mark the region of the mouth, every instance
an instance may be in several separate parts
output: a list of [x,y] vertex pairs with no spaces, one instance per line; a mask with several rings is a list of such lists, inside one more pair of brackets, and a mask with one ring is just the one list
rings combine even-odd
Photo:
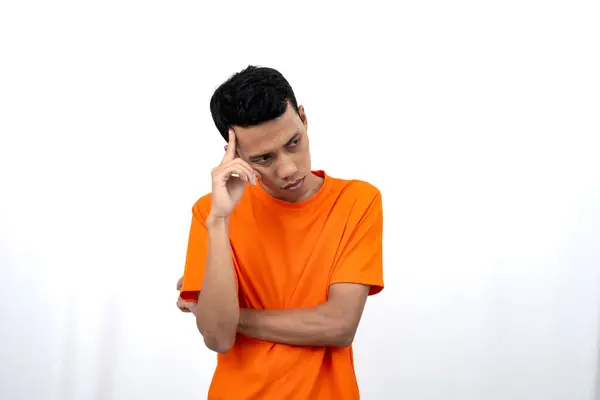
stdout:
[[304,177],[290,183],[283,187],[284,190],[293,191],[295,191],[301,188],[303,184],[305,178]]

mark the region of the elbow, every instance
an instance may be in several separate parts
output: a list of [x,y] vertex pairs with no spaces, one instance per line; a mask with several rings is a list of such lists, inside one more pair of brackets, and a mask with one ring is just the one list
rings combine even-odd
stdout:
[[214,332],[208,331],[201,332],[204,340],[205,345],[211,350],[217,353],[221,354],[225,354],[229,352],[233,346],[235,341],[236,335],[236,329],[223,329],[218,332]]
[[354,339],[354,335],[348,334],[344,334],[346,335],[341,335],[336,338],[333,344],[334,347],[344,348],[349,346],[353,344]]
[[197,319],[197,326],[203,337],[205,345],[211,350],[220,354],[225,354],[229,352],[233,346],[236,338],[237,330],[237,321],[235,320],[213,324],[209,326],[200,323],[199,319]]
[[235,339],[235,335],[233,335],[233,340],[228,337],[222,338],[216,337],[212,337],[207,335],[204,338],[205,345],[211,350],[217,353],[221,354],[225,354],[229,352],[233,346]]

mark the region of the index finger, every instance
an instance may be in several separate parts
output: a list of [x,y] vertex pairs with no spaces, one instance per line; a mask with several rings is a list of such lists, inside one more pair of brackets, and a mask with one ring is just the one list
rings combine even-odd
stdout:
[[236,154],[236,140],[235,133],[231,127],[229,130],[229,140],[228,144],[227,149],[224,156],[223,161],[229,161],[234,159]]

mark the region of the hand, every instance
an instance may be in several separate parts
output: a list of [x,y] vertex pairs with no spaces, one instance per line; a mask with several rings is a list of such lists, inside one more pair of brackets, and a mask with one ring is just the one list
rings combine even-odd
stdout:
[[254,170],[243,160],[236,156],[236,137],[233,129],[229,129],[229,142],[224,156],[219,166],[212,170],[212,204],[210,214],[213,218],[228,218],[232,213],[234,208],[241,198],[247,182],[255,186],[258,173]]
[[[183,312],[190,312],[196,315],[196,311],[197,303],[183,300],[181,297],[178,297],[177,303],[177,307]],[[177,290],[180,291],[182,287],[183,280],[183,276],[178,280],[177,285]]]
[[194,315],[198,315],[196,314],[197,308],[197,303],[195,302],[184,301],[180,296],[177,301],[177,307],[183,312],[190,312]]

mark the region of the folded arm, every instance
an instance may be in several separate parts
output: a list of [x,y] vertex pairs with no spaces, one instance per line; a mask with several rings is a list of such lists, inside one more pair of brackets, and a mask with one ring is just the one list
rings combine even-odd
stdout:
[[240,309],[238,332],[247,336],[261,340],[292,345],[307,346],[323,346],[346,347],[352,343],[360,321],[369,291],[369,286],[365,285],[349,283],[338,283],[330,286],[327,301],[317,307],[275,310]]

